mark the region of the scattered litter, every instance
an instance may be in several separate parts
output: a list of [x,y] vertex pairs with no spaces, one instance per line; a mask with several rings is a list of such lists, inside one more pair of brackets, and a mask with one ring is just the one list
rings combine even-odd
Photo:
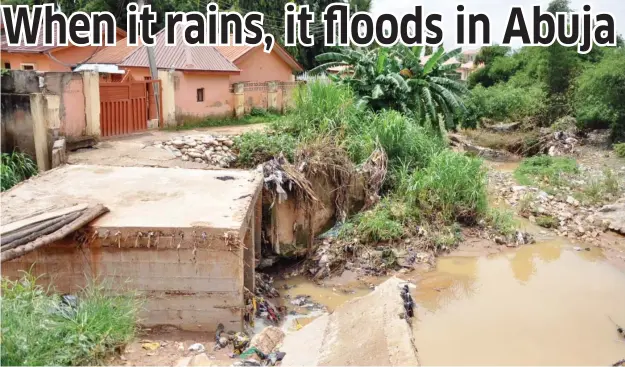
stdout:
[[196,344],[192,344],[188,349],[190,351],[194,352],[198,352],[200,353],[205,351],[205,348],[203,344],[199,343],[194,343]]
[[160,347],[160,343],[158,342],[153,342],[150,341],[142,343],[142,348],[148,350],[153,351],[159,348]]
[[246,349],[249,344],[250,340],[249,336],[246,333],[242,332],[238,332],[233,335],[232,339],[233,349],[235,354],[239,354],[239,355]]
[[577,251],[590,251],[592,250],[588,247],[584,248],[577,246],[576,246],[572,248],[574,249],[572,250]]

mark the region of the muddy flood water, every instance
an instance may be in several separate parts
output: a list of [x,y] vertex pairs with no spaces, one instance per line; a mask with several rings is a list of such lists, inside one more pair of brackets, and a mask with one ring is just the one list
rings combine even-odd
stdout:
[[[556,238],[539,238],[538,243],[493,255],[466,257],[439,257],[436,269],[428,272],[404,274],[402,277],[417,285],[412,294],[418,307],[413,324],[415,339],[422,365],[609,365],[625,357],[625,340],[619,338],[615,325],[610,319],[621,325],[625,325],[625,274],[605,261],[599,249],[576,251],[572,244]],[[351,288],[356,293],[346,294],[334,284],[318,286],[300,277],[277,283],[297,286],[282,293],[295,297],[298,293],[310,295],[314,301],[327,305],[330,311],[352,298],[366,294],[369,290],[364,281]],[[300,323],[308,323],[315,316],[302,319]]]

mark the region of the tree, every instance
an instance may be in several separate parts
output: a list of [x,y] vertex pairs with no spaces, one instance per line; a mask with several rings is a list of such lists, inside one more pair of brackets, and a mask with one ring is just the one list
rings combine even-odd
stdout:
[[599,63],[588,68],[576,79],[573,103],[577,120],[583,127],[594,127],[604,125],[610,125],[613,140],[625,140],[625,49],[621,48],[606,49],[606,55]]
[[454,111],[465,108],[460,98],[468,92],[464,84],[459,81],[459,74],[455,71],[460,64],[443,64],[448,60],[460,53],[461,49],[456,49],[446,54],[442,47],[437,49],[423,65],[423,47],[417,46],[411,48],[401,45],[397,45],[391,48],[359,49],[360,50],[343,49],[339,52],[327,53],[318,56],[317,60],[323,63],[311,71],[312,73],[324,71],[328,68],[339,65],[348,67],[352,73],[341,77],[333,77],[339,82],[349,85],[359,98],[359,103],[367,105],[374,110],[393,109],[415,116],[441,129],[455,127]]

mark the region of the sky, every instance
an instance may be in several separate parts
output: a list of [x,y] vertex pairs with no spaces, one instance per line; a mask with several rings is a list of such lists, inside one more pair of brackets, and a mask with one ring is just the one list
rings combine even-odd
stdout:
[[[484,13],[489,17],[491,30],[491,43],[501,43],[509,17],[511,7],[518,6],[523,7],[523,15],[528,26],[528,30],[531,34],[532,10],[533,5],[540,5],[542,10],[546,10],[549,0],[471,0],[459,1],[439,0],[429,1],[407,0],[373,0],[371,12],[377,16],[386,12],[398,16],[410,12],[414,12],[414,7],[421,5],[424,14],[437,13],[442,15],[442,20],[439,24],[443,31],[444,37],[444,46],[448,49],[457,45],[456,39],[456,23],[457,5],[462,4],[465,8],[463,13]],[[617,33],[625,36],[625,0],[593,0],[589,1],[577,0],[571,0],[571,9],[580,11],[585,4],[589,4],[594,15],[600,12],[611,13],[614,19]],[[520,41],[513,39],[511,46],[515,48],[522,46]],[[464,45],[464,49],[480,48],[478,46]],[[481,40],[481,33],[478,32],[478,40]],[[468,35],[465,31],[465,37],[468,41]]]

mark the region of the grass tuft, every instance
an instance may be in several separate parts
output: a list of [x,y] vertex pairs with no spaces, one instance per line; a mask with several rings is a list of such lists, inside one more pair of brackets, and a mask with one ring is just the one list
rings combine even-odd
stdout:
[[570,176],[579,174],[579,167],[574,159],[566,157],[554,157],[542,155],[526,158],[524,159],[514,172],[514,177],[520,184],[525,185],[537,186],[546,190],[555,187],[565,186],[568,182]]
[[290,135],[281,133],[270,134],[263,132],[248,132],[239,136],[234,139],[235,147],[238,151],[237,164],[242,167],[253,167],[259,164],[267,161],[277,156],[281,153],[292,163],[297,142],[297,139]]
[[12,154],[3,153],[1,154],[0,169],[0,181],[1,191],[7,190],[22,181],[38,173],[38,169],[34,161],[26,154],[17,152],[10,153]]
[[104,365],[109,356],[134,338],[138,312],[142,301],[133,294],[114,295],[107,293],[102,284],[91,283],[78,294],[78,302],[76,308],[63,305],[60,296],[36,284],[37,278],[27,272],[18,280],[12,281],[2,278],[1,316],[2,314],[1,365],[29,365],[33,366],[52,365]]
[[449,150],[445,150],[433,156],[428,166],[424,169],[415,171],[410,179],[409,194],[414,200],[422,215],[435,221],[449,224],[455,221],[466,223],[474,223],[485,215],[488,207],[487,194],[486,173],[481,160],[464,156]]

